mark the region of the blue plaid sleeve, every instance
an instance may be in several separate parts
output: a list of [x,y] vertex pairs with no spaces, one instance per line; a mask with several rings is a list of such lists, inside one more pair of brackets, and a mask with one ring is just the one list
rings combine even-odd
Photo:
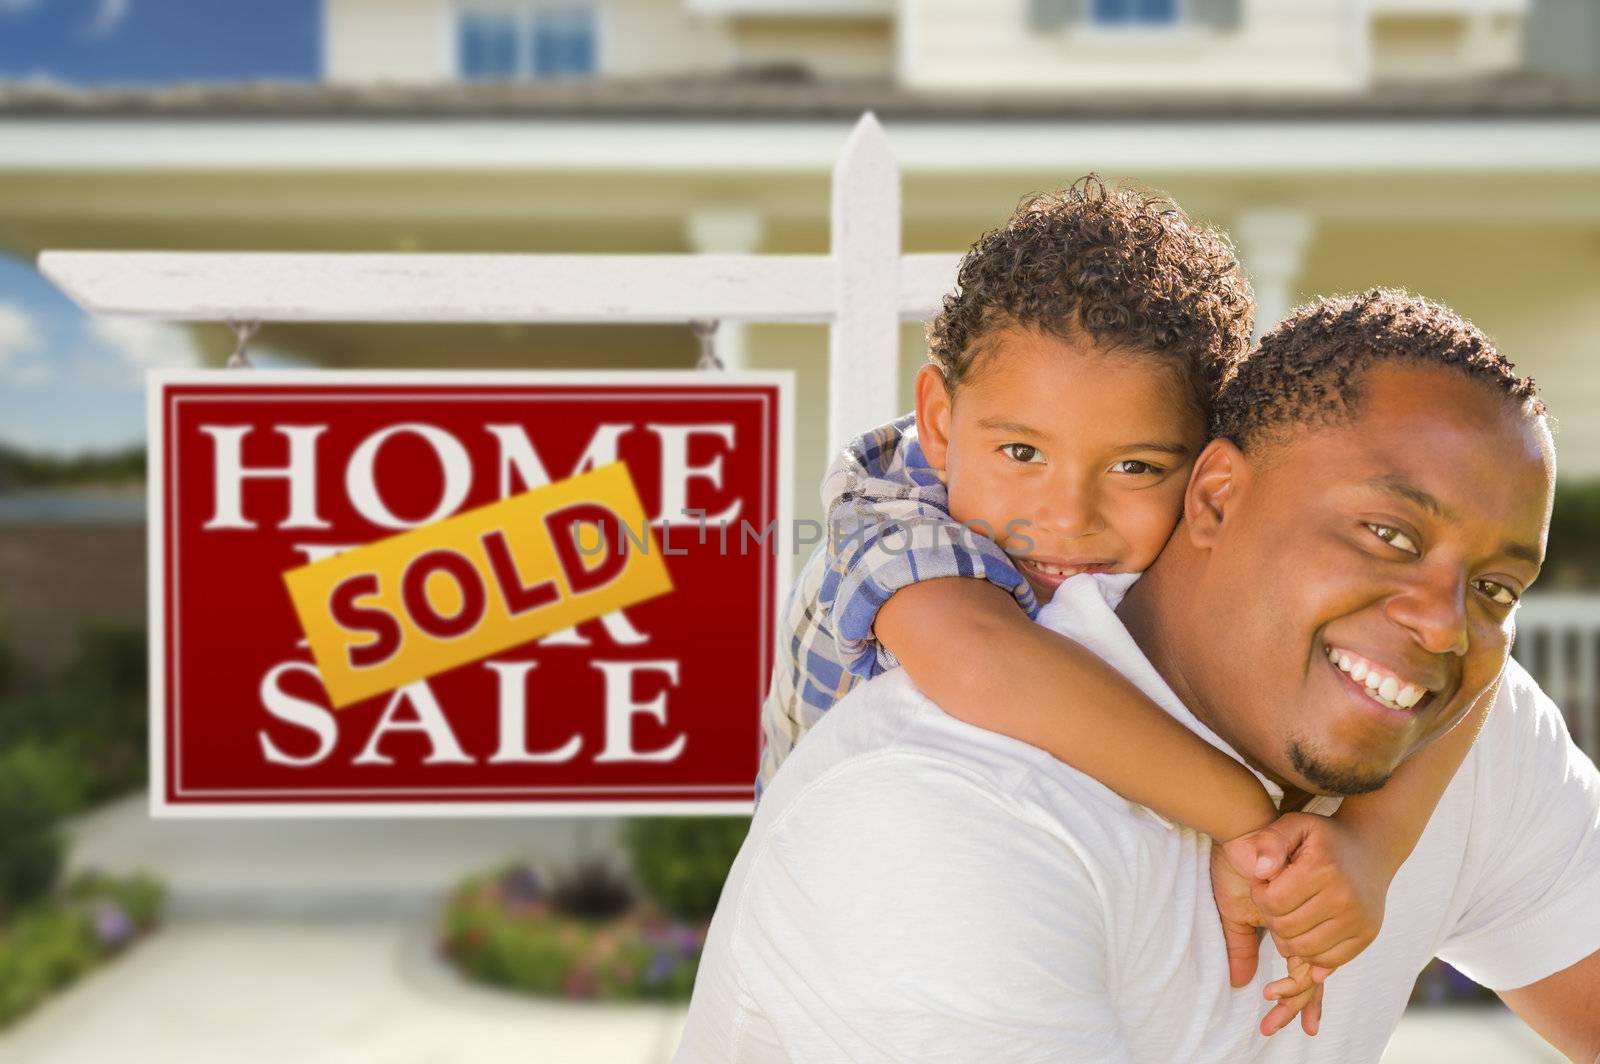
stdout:
[[819,601],[829,617],[839,659],[853,675],[866,678],[898,665],[892,654],[877,641],[872,631],[877,612],[895,591],[918,581],[950,576],[982,578],[1010,593],[1031,619],[1039,610],[1032,589],[997,543],[957,522],[949,513],[947,491],[937,472],[930,467],[917,440],[914,415],[909,414],[853,440],[834,461],[823,481],[823,509],[828,516],[827,563],[819,591]]

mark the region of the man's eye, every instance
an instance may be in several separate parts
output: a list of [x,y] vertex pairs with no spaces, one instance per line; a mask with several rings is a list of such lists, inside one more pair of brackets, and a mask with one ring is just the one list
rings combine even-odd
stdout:
[[1124,460],[1113,465],[1112,471],[1135,476],[1158,474],[1164,471],[1162,468],[1150,463],[1139,460]]
[[1475,582],[1479,590],[1496,603],[1505,606],[1514,606],[1519,600],[1518,595],[1510,587],[1491,580],[1480,580]]
[[1384,542],[1408,553],[1420,556],[1420,551],[1408,535],[1396,528],[1376,523],[1366,522],[1365,526]]
[[1000,450],[1016,461],[1026,463],[1042,462],[1043,458],[1038,449],[1030,445],[1017,443],[1001,445]]

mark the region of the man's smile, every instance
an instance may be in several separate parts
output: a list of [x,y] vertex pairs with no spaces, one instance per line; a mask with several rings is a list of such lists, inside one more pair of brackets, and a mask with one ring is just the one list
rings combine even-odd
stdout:
[[1343,684],[1361,694],[1377,706],[1390,712],[1386,716],[1390,723],[1400,727],[1411,723],[1433,699],[1434,695],[1444,687],[1444,682],[1408,675],[1404,671],[1378,662],[1345,648],[1329,645],[1326,649],[1328,660],[1338,673]]

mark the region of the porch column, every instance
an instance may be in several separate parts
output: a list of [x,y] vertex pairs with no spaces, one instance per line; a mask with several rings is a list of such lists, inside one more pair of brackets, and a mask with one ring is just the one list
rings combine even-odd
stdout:
[[1259,337],[1285,316],[1295,303],[1296,284],[1303,270],[1306,249],[1314,233],[1316,221],[1309,212],[1296,209],[1261,208],[1246,211],[1235,220],[1232,231],[1241,260],[1252,282],[1256,300],[1255,336]]
[[[759,211],[742,208],[702,208],[691,211],[686,219],[685,226],[690,250],[697,254],[751,254],[757,252],[761,241],[763,225]],[[748,368],[747,327],[742,321],[721,321],[714,337],[714,349],[726,368],[732,370]]]

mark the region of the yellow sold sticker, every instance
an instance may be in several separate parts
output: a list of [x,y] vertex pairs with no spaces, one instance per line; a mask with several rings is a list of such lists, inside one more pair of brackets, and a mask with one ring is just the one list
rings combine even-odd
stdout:
[[627,466],[617,462],[287,571],[284,578],[332,707],[340,708],[598,616],[672,591],[672,584]]

